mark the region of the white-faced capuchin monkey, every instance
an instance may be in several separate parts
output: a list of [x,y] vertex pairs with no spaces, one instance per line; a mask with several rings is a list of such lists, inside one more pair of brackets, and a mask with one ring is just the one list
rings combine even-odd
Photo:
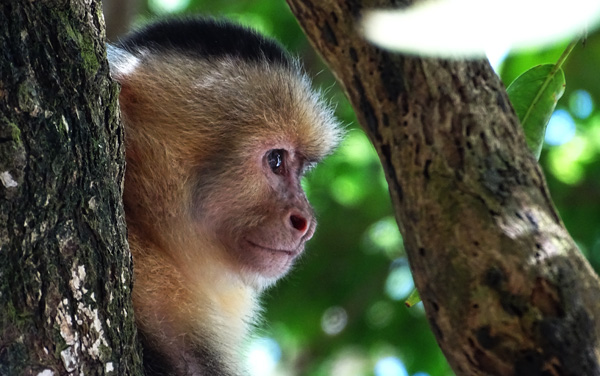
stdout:
[[196,18],[159,22],[127,36],[116,45],[108,47],[111,75],[122,85],[119,99],[126,135],[126,170],[124,202],[135,274],[133,295],[136,320],[144,346],[146,375],[242,375],[240,347],[256,315],[258,294],[288,272],[315,231],[315,218],[299,182],[304,172],[333,150],[339,140],[341,132],[331,110],[311,87],[311,83],[298,64],[279,44],[250,30],[227,22]]

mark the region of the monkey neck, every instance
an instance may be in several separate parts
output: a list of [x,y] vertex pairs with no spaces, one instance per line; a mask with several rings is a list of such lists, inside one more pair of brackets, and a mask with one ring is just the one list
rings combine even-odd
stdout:
[[[163,354],[173,365],[185,358],[187,370],[206,370],[196,372],[184,371],[180,374],[201,375],[210,374],[215,371],[203,362],[214,362],[215,357],[228,368],[239,369],[235,364],[258,308],[256,290],[243,282],[237,274],[230,270],[222,256],[224,252],[191,231],[181,237],[182,229],[174,236],[144,242],[140,239],[148,239],[134,223],[129,225],[129,241],[134,260],[135,281],[133,294],[136,320],[143,335],[154,351]],[[160,328],[161,332],[149,333],[150,329]],[[229,369],[222,374],[235,373]]]

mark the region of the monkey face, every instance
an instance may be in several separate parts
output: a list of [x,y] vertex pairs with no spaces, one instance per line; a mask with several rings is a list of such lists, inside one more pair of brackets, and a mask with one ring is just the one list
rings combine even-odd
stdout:
[[[315,217],[300,183],[303,172],[311,163],[292,143],[274,142],[254,142],[254,151],[235,158],[239,164],[237,169],[227,162],[223,172],[218,174],[220,185],[212,184],[209,194],[205,191],[200,195],[203,202],[200,222],[203,229],[208,229],[215,234],[225,253],[230,265],[243,275],[247,280],[257,281],[262,286],[271,284],[288,272],[293,263],[302,253],[308,240],[313,236],[316,226]],[[252,147],[248,145],[240,149],[247,150]]]

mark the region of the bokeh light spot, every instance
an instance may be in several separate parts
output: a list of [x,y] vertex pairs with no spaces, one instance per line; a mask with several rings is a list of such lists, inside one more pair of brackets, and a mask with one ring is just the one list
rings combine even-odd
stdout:
[[567,111],[560,109],[555,111],[551,117],[546,129],[545,138],[545,142],[552,146],[561,145],[567,143],[575,136],[576,130],[575,122]]
[[359,166],[364,166],[370,163],[377,161],[377,156],[373,147],[363,131],[357,129],[353,129],[347,134],[340,148],[340,154],[345,160],[354,165]]
[[583,90],[576,90],[570,95],[569,100],[569,107],[572,113],[578,118],[583,119],[589,117],[593,110],[594,104],[591,95],[587,91]]
[[347,175],[342,175],[334,179],[331,186],[332,197],[341,204],[345,206],[355,206],[360,202],[364,195],[364,193],[360,186],[358,181]]
[[330,371],[326,374],[333,376],[362,375],[367,374],[369,366],[369,360],[362,348],[355,346],[347,346],[337,353],[332,360]]
[[395,264],[389,274],[385,286],[385,291],[390,298],[394,300],[401,300],[407,297],[414,287],[414,282],[408,264],[405,259],[398,259],[392,264]]
[[329,335],[335,335],[339,333],[346,327],[348,320],[348,316],[346,310],[339,306],[335,306],[327,309],[322,316],[321,323],[322,328],[325,333]]
[[374,370],[375,376],[408,376],[407,371],[403,363],[399,358],[390,356],[391,357],[386,357],[379,360],[377,362]]
[[392,258],[396,258],[403,253],[403,240],[395,220],[393,216],[388,216],[376,222],[368,228],[366,235],[368,244],[367,245],[367,251],[379,251],[386,254]]
[[594,148],[587,138],[579,136],[575,136],[571,141],[561,146],[550,149],[548,156],[548,167],[552,174],[558,179],[567,184],[576,184],[584,177],[584,164],[593,159],[596,155]]
[[175,13],[180,12],[186,9],[190,5],[190,0],[148,0],[148,6],[153,12],[158,14],[171,13]]
[[281,349],[278,343],[271,338],[266,337],[262,337],[252,341],[250,345],[247,362],[250,373],[254,376],[264,376],[270,374],[276,367],[281,357]]

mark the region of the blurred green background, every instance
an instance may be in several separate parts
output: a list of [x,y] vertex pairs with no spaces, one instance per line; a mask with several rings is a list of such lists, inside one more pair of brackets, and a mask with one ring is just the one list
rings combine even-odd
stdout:
[[[319,228],[295,271],[264,295],[264,319],[248,347],[248,364],[254,375],[314,375],[437,376],[453,374],[440,351],[425,319],[421,304],[408,310],[403,302],[414,286],[390,204],[386,183],[375,152],[356,122],[353,111],[334,78],[310,46],[284,0],[225,0],[215,1],[193,0],[141,0],[134,23],[143,23],[158,16],[174,13],[197,13],[228,17],[275,37],[302,59],[316,86],[324,90],[337,109],[337,114],[350,131],[339,150],[306,178],[303,184],[318,215]],[[588,36],[585,46],[578,45],[565,66],[567,88],[548,127],[545,146],[540,159],[555,203],[568,229],[596,270],[600,267],[600,112],[596,104],[600,98],[600,32]],[[551,48],[504,56],[497,70],[506,85],[526,70],[538,64],[556,62],[568,41]]]

